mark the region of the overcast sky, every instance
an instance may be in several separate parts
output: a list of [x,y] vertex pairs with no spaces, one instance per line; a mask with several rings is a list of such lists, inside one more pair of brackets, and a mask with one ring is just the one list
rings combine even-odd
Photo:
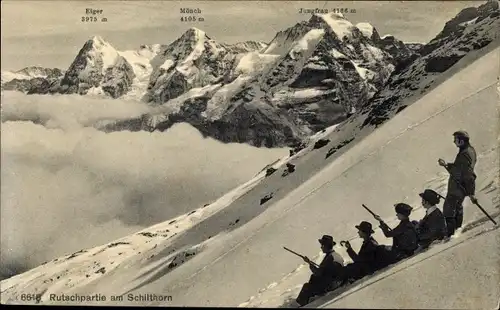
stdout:
[[[2,70],[15,70],[34,65],[67,69],[85,41],[94,35],[100,35],[118,50],[137,49],[141,44],[170,43],[190,27],[196,27],[206,31],[208,36],[220,42],[232,43],[248,40],[258,40],[269,42],[277,32],[292,26],[299,21],[308,19],[310,15],[299,14],[299,8],[342,8],[355,9],[357,13],[347,13],[346,16],[352,23],[369,22],[376,27],[380,34],[391,34],[407,42],[426,42],[434,37],[442,28],[447,20],[455,16],[461,9],[472,6],[480,6],[484,1],[344,1],[214,1],[36,1],[5,0],[1,1],[1,62]],[[196,15],[204,18],[204,22],[180,22],[180,8],[199,8],[203,13]],[[82,17],[89,16],[85,14],[86,8],[103,10],[102,14],[96,16],[100,19],[104,16],[108,22],[81,22]]]

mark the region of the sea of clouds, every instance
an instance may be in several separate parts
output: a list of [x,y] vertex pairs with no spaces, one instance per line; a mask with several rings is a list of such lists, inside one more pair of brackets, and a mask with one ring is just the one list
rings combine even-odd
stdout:
[[287,149],[272,149],[258,148],[243,144],[224,144],[210,138],[205,138],[189,124],[178,124],[165,132],[132,132],[126,131],[106,133],[92,127],[95,123],[133,118],[148,112],[149,107],[139,102],[93,98],[75,95],[26,95],[16,92],[2,92],[1,157],[1,279],[25,271],[55,257],[105,243],[202,206],[251,178],[265,166],[288,153]]

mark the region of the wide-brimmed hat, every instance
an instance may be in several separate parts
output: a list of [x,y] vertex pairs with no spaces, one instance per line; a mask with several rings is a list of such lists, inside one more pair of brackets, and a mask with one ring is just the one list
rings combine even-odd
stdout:
[[368,234],[373,234],[374,232],[372,228],[372,224],[368,222],[364,221],[363,220],[360,224],[355,226],[357,229]]
[[332,247],[336,245],[336,242],[334,241],[332,236],[328,235],[323,235],[321,239],[318,239],[319,243],[323,245],[329,246],[333,246]]
[[438,193],[430,189],[427,189],[423,191],[425,192],[419,194],[420,197],[431,204],[431,205],[435,205],[439,203],[440,201],[440,197]]
[[410,215],[413,208],[409,205],[405,203],[398,203],[394,205],[396,213],[397,213],[401,214],[405,216],[409,216]]

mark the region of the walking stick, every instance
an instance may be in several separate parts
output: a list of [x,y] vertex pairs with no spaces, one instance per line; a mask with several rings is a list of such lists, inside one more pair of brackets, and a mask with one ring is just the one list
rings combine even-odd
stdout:
[[[377,218],[377,215],[372,211],[364,204],[362,204],[362,207],[366,209],[374,218]],[[393,230],[389,227],[388,227],[386,223],[382,221],[379,222],[386,224],[384,225],[387,226],[388,230],[391,231]]]
[[[305,256],[302,255],[286,247],[282,247],[286,250],[302,258],[303,260]],[[310,263],[316,267],[320,267],[317,264],[311,261]]]

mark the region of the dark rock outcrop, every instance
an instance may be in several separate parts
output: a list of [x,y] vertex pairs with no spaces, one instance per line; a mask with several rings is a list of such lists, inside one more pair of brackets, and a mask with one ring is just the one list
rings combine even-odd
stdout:
[[330,141],[329,139],[318,139],[320,140],[316,141],[313,147],[313,149],[319,149],[327,145]]
[[442,57],[437,57],[429,58],[429,59],[425,65],[425,71],[428,72],[436,72],[440,73],[445,71],[447,70],[462,58],[465,55],[448,55],[450,56]]
[[278,170],[272,167],[271,167],[267,169],[266,170],[266,175],[265,175],[266,177],[271,175]]
[[265,195],[262,199],[261,197],[260,204],[261,205],[262,205],[268,201],[273,198],[273,193],[272,193]]
[[128,91],[132,84],[133,79],[135,78],[135,74],[131,65],[120,55],[115,65],[107,69],[107,70],[102,82],[102,88],[104,92],[114,98],[120,97]]

